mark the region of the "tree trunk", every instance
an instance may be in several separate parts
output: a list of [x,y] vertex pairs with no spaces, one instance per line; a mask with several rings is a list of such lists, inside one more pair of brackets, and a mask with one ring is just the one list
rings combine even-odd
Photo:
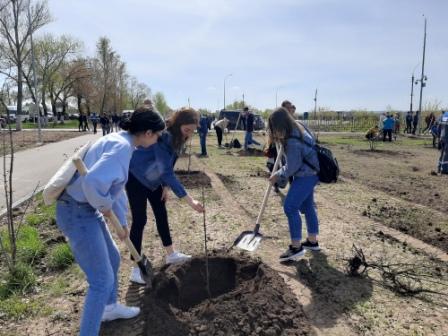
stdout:
[[21,117],[22,113],[23,93],[23,87],[22,70],[22,66],[21,62],[18,62],[17,68],[18,72],[17,93],[17,102],[16,123],[16,128],[17,132],[22,130]]
[[78,113],[79,113],[83,112],[81,111],[82,107],[82,96],[81,94],[77,94],[76,99],[77,97],[77,103]]

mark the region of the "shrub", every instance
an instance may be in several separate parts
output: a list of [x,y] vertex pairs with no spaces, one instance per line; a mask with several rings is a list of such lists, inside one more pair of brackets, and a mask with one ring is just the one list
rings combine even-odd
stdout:
[[0,285],[0,298],[7,298],[13,294],[24,293],[28,292],[35,286],[36,282],[36,277],[31,266],[20,262],[18,262],[14,268],[8,272],[6,272]]
[[64,269],[71,265],[74,261],[74,258],[71,250],[69,245],[66,243],[60,243],[55,246],[50,253],[49,260],[49,267],[53,269],[57,269],[59,270]]

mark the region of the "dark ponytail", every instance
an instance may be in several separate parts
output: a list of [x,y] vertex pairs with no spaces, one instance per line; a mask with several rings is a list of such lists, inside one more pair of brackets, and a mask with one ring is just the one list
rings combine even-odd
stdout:
[[143,107],[136,110],[133,113],[130,117],[122,119],[120,123],[120,128],[127,131],[133,135],[137,135],[141,133],[145,133],[147,131],[157,132],[165,129],[165,124],[159,113],[147,108]]

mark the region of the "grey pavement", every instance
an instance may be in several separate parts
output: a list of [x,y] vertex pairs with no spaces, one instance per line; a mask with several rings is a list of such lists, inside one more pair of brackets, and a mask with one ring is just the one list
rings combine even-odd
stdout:
[[[100,138],[99,132],[97,135],[89,134],[66,140],[18,152],[15,154],[13,176],[13,203],[14,203],[32,194],[38,184],[43,187],[62,164],[75,150],[89,141]],[[4,190],[3,173],[3,162],[0,163],[0,211],[6,209],[6,203]],[[4,158],[0,157],[1,161]]]

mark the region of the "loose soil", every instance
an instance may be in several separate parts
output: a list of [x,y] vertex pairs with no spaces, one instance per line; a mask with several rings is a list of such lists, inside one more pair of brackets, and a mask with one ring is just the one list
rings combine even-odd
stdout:
[[217,335],[312,335],[313,333],[300,305],[293,294],[278,274],[260,261],[240,256],[231,257],[224,254],[218,254],[209,258],[210,289],[211,299],[207,298],[205,260],[201,257],[194,258],[189,262],[182,265],[163,267],[153,280],[154,290],[145,297],[144,306],[149,312],[146,327],[147,336]]
[[341,167],[341,174],[349,183],[353,183],[361,190],[373,192],[375,196],[365,201],[364,209],[360,210],[363,215],[369,217],[440,248],[448,253],[448,220],[446,216],[448,212],[448,181],[448,176],[434,174],[440,154],[438,150],[425,146],[425,140],[418,140],[401,137],[397,142],[379,142],[375,151],[368,150],[368,141],[359,141],[356,136],[341,138],[351,144],[334,145],[334,141],[327,141],[335,137],[324,137],[324,141],[332,143],[328,146],[336,156]]
[[200,171],[192,171],[180,170],[176,170],[175,172],[183,186],[188,189],[191,188],[197,188],[206,187],[206,188],[211,186],[211,182],[210,179],[204,172]]

